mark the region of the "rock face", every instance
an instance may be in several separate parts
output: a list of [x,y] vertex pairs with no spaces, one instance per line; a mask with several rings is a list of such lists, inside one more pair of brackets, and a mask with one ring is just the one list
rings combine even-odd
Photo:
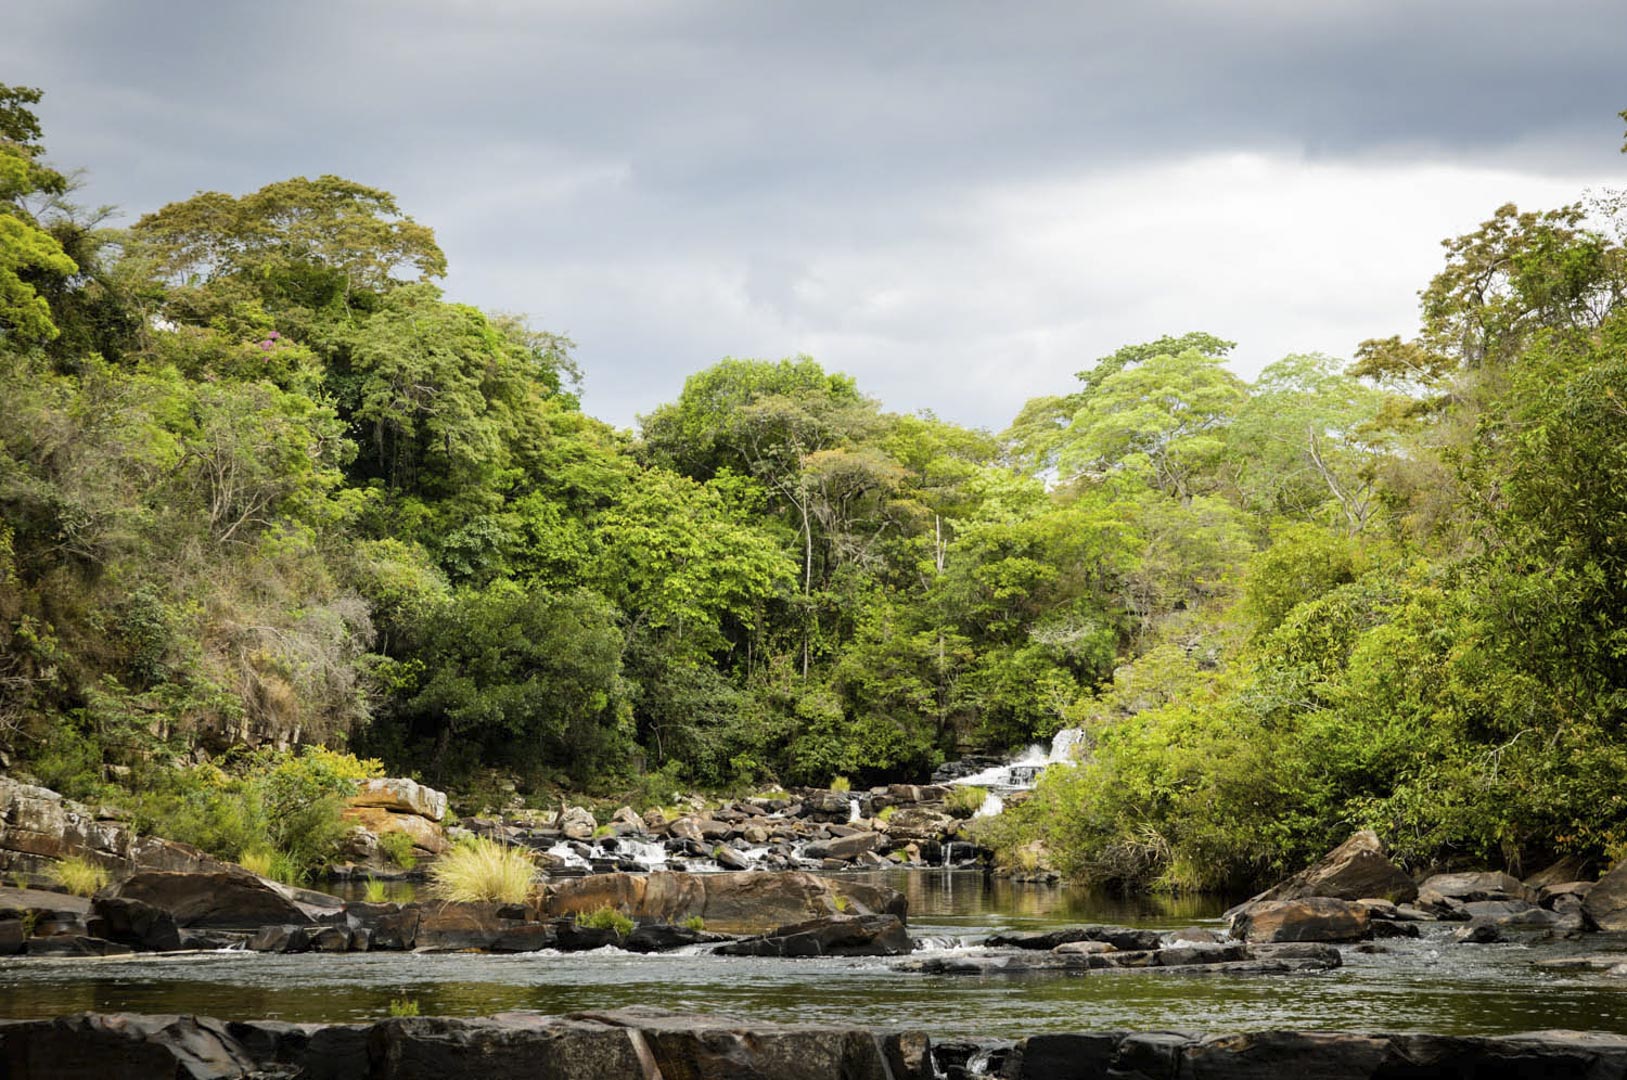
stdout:
[[1601,930],[1610,931],[1627,930],[1627,862],[1606,873],[1588,892],[1580,905],[1582,912],[1590,924]]
[[716,950],[718,954],[730,956],[807,957],[828,956],[894,956],[907,954],[913,948],[902,921],[894,915],[868,915],[827,917],[781,927],[766,935],[725,944]]
[[447,808],[447,795],[407,778],[369,779],[359,783],[357,793],[348,800],[350,806],[378,808],[396,813],[413,815],[434,822],[443,821]]
[[548,886],[541,905],[544,915],[557,916],[590,912],[607,905],[638,921],[677,923],[699,915],[709,929],[733,932],[759,933],[806,919],[844,913],[907,916],[907,899],[895,890],[790,871],[717,874],[662,873],[641,874],[611,873],[558,881]]
[[139,838],[121,822],[103,819],[88,806],[69,800],[46,788],[26,784],[0,776],[0,872],[44,873],[59,859],[74,856],[99,864],[117,876],[135,869],[155,869],[192,872],[223,869],[230,865],[212,858],[191,846],[155,838]]
[[1368,898],[1380,898],[1396,903],[1407,903],[1417,898],[1418,886],[1386,857],[1378,837],[1371,829],[1358,832],[1310,867],[1255,897],[1256,901],[1289,900],[1313,897],[1327,897],[1352,901]]
[[479,1019],[401,1018],[364,1025],[296,1025],[274,1022],[224,1022],[204,1017],[84,1014],[41,1021],[0,1021],[0,1073],[16,1080],[69,1077],[117,1077],[123,1080],[291,1076],[320,1080],[360,1077],[389,1080],[475,1076],[505,1080],[643,1080],[715,1077],[772,1077],[781,1080],[930,1080],[933,1074],[929,1042],[919,1034],[879,1034],[857,1028],[737,1022],[721,1018],[678,1015],[641,1007],[562,1017],[513,1012]]
[[254,929],[268,925],[310,925],[314,920],[298,903],[269,883],[239,868],[225,871],[195,874],[143,871],[117,882],[102,894],[106,897],[134,900],[168,913],[179,927]]
[[362,828],[376,837],[393,832],[402,832],[411,837],[415,848],[430,854],[439,854],[449,849],[450,845],[442,828],[431,820],[411,813],[402,813],[371,806],[347,806],[341,815],[348,824]]
[[1366,907],[1347,901],[1328,898],[1307,898],[1292,900],[1265,901],[1246,905],[1233,919],[1232,934],[1251,943],[1286,942],[1348,942],[1360,940],[1368,934],[1370,914]]

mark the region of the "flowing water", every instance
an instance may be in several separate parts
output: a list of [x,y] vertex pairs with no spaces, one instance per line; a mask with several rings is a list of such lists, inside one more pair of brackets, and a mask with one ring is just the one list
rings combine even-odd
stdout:
[[[590,953],[513,955],[439,954],[260,955],[239,952],[97,960],[16,959],[0,962],[0,1017],[41,1017],[82,1010],[204,1013],[221,1017],[330,1022],[384,1017],[392,998],[414,997],[425,1014],[476,1015],[511,1009],[565,1012],[638,1004],[786,1022],[832,1022],[924,1030],[938,1037],[1018,1037],[1040,1031],[1120,1029],[1233,1030],[1267,1028],[1424,1030],[1459,1033],[1505,1033],[1546,1028],[1598,1029],[1627,1033],[1627,983],[1594,973],[1555,973],[1532,966],[1537,959],[1620,950],[1627,961],[1627,939],[1595,934],[1579,942],[1451,945],[1447,927],[1429,927],[1422,940],[1385,942],[1381,956],[1346,950],[1345,968],[1317,975],[1241,977],[1179,976],[1133,973],[983,979],[898,973],[883,959],[782,960],[714,957],[696,952],[643,956],[607,949]],[[994,932],[1093,921],[1172,929],[1216,918],[1225,902],[1206,898],[1124,900],[1080,890],[994,881],[972,872],[916,871],[879,874],[867,879],[906,890],[911,900],[911,934],[932,950],[967,948]]]

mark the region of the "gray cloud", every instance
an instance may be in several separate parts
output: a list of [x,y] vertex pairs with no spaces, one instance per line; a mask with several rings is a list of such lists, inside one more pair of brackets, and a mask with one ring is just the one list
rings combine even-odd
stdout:
[[1361,337],[1406,329],[1414,291],[1433,268],[1438,237],[1471,225],[1504,198],[1557,201],[1622,174],[1616,113],[1627,101],[1619,44],[1627,39],[1627,9],[1616,0],[1539,3],[1177,0],[1140,4],[533,2],[122,3],[117,0],[40,0],[14,16],[0,51],[0,79],[39,85],[53,158],[90,169],[89,198],[142,212],[202,188],[243,191],[288,175],[336,172],[394,190],[413,215],[435,227],[453,262],[449,292],[485,306],[528,312],[579,340],[591,410],[619,424],[677,393],[684,375],[724,355],[780,355],[807,349],[898,408],[930,407],[963,421],[1000,427],[1028,395],[1065,390],[1072,371],[1124,340],[1204,326],[1242,339],[1245,370],[1299,347],[1346,353]]

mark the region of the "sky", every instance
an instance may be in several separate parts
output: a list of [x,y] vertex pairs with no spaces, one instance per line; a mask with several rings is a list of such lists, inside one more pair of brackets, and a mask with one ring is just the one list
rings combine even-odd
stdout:
[[86,170],[81,202],[121,206],[127,220],[203,189],[243,193],[288,176],[333,173],[394,192],[406,212],[434,229],[449,258],[448,296],[492,310],[517,312],[576,341],[586,410],[620,427],[679,394],[685,377],[724,357],[811,355],[896,411],[932,410],[947,420],[1001,430],[1029,397],[1070,391],[1074,373],[1121,345],[1201,329],[1239,342],[1232,365],[1247,378],[1290,352],[1349,356],[1360,341],[1416,329],[1416,293],[1441,266],[1440,240],[1471,230],[1504,202],[1545,209],[1627,182],[1619,111],[1627,107],[1627,4],[1619,0],[1165,0],[1060,3],[645,0],[278,0],[14,0],[0,36],[0,82],[38,86],[51,162]]

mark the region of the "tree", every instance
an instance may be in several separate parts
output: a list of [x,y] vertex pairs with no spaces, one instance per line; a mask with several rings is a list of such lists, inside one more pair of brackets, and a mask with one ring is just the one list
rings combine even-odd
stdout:
[[38,89],[0,85],[0,341],[13,336],[29,341],[51,340],[59,333],[48,303],[28,279],[31,274],[44,273],[65,276],[75,273],[78,267],[49,232],[41,228],[25,204],[29,197],[41,194],[59,194],[67,189],[63,175],[39,163],[41,128],[30,107],[41,99]]

